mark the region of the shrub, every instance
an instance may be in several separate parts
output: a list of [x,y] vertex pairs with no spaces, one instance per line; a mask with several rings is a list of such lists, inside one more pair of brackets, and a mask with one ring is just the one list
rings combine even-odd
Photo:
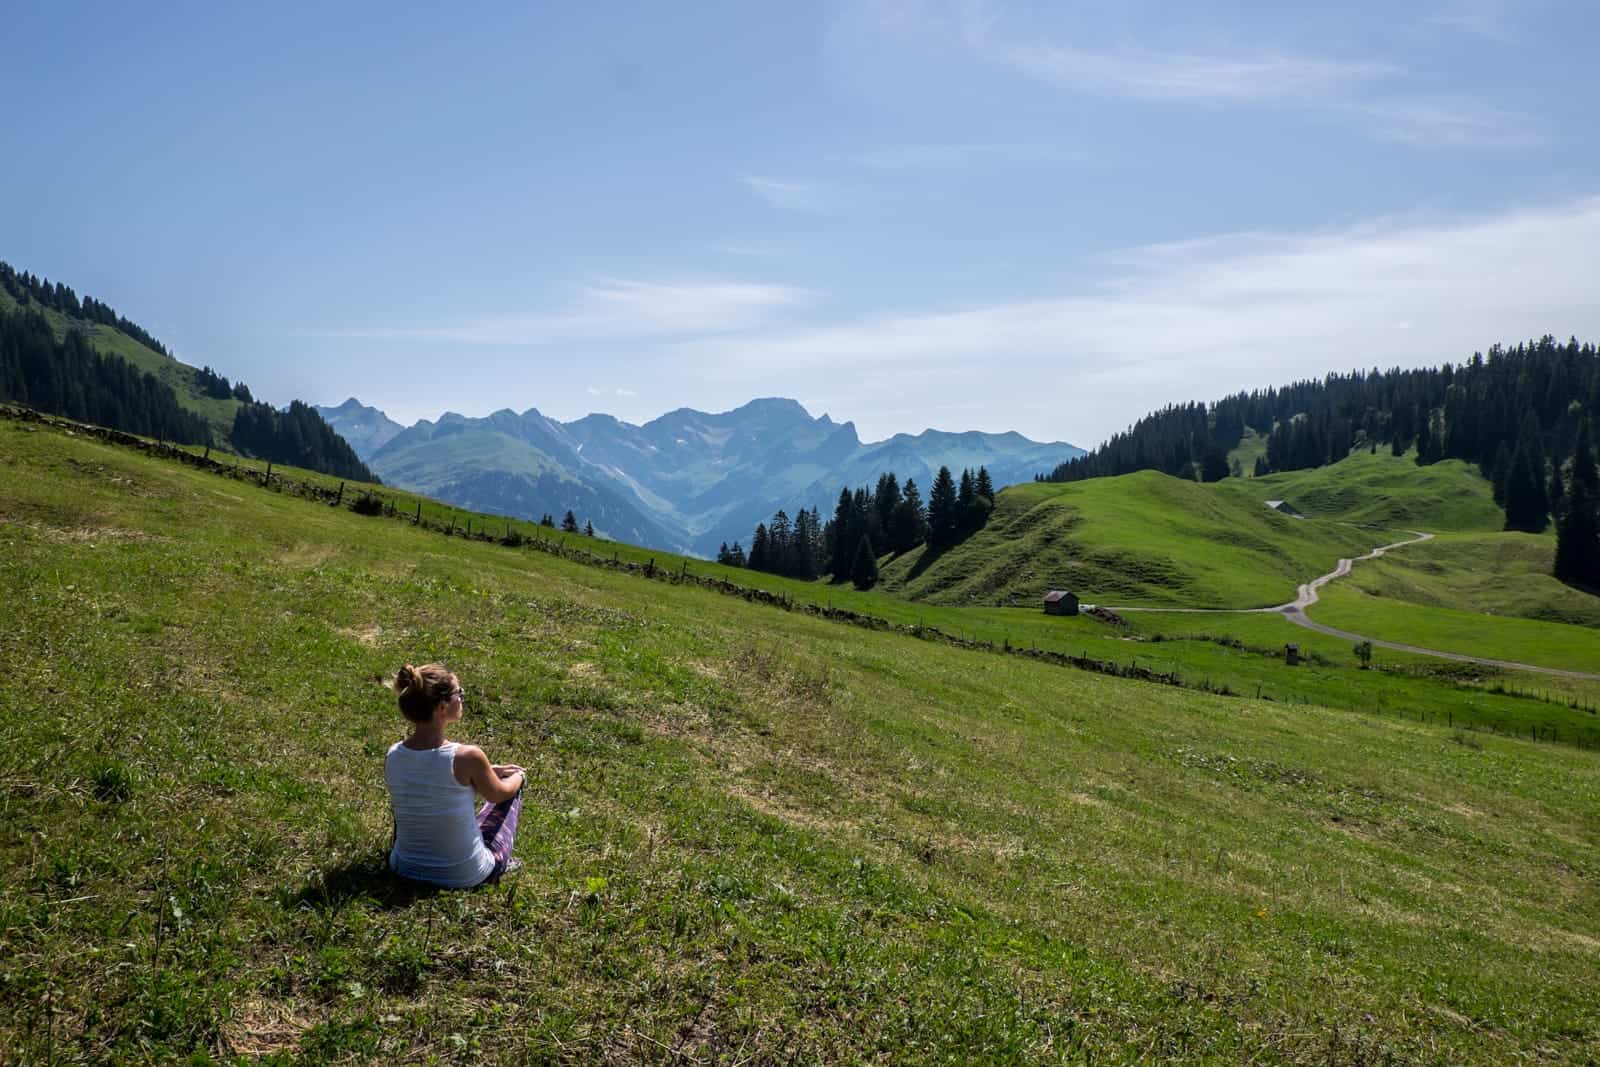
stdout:
[[369,492],[354,500],[351,506],[352,510],[358,514],[370,516],[377,516],[382,514],[384,509],[383,501]]

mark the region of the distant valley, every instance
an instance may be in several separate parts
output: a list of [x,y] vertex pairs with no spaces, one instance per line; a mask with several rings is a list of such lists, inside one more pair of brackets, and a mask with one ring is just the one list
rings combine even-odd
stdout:
[[598,413],[564,424],[531,408],[519,414],[506,408],[480,419],[449,413],[405,427],[352,397],[341,405],[316,409],[387,483],[428,494],[464,507],[535,519],[548,512],[559,519],[568,508],[609,538],[710,557],[723,542],[747,541],[755,525],[778,509],[829,508],[842,487],[870,484],[886,470],[926,488],[941,465],[958,471],[985,465],[997,487],[1029,480],[1085,452],[1066,442],[1036,442],[1016,433],[926,431],[862,443],[853,424],[814,416],[793,399],[759,398],[729,412],[711,413],[682,408],[638,426]]

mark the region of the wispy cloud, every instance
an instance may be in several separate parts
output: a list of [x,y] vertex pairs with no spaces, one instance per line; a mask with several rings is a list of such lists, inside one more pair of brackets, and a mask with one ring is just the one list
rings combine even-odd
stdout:
[[1544,334],[1600,335],[1600,302],[1595,301],[1588,262],[1600,237],[1600,198],[1470,220],[1380,220],[1348,229],[1304,234],[1248,234],[1129,250],[1123,272],[1109,284],[1057,297],[927,313],[889,314],[809,329],[765,331],[733,341],[686,340],[673,344],[673,365],[715,375],[729,388],[770,390],[775,366],[807,382],[849,381],[849,394],[812,396],[825,407],[859,412],[917,407],[936,423],[940,412],[977,403],[1023,431],[1092,443],[1150,408],[1357,366],[1409,364],[1459,359],[1494,342]]
[[377,339],[450,341],[475,344],[535,345],[713,334],[743,330],[772,321],[773,316],[811,301],[815,295],[809,290],[785,285],[731,281],[650,282],[626,279],[608,279],[578,287],[570,304],[556,311],[481,317],[408,326],[317,331],[322,336]]
[[1094,93],[1148,100],[1211,102],[1319,101],[1345,96],[1358,87],[1397,73],[1390,65],[1360,60],[1335,60],[1281,53],[1212,55],[1133,50],[1100,51],[1042,43],[1016,44],[996,42],[983,45],[988,55],[1042,81]]
[[[1543,136],[1529,117],[1468,99],[1428,99],[1414,91],[1419,78],[1403,63],[1380,56],[1316,54],[1271,43],[1216,48],[1210,37],[1192,42],[1172,26],[1133,26],[1138,45],[1126,45],[1127,31],[1108,41],[1106,26],[1058,17],[1001,14],[986,0],[911,0],[867,5],[866,12],[842,21],[854,39],[872,40],[878,47],[856,49],[859,56],[877,56],[891,48],[932,57],[939,71],[957,63],[1000,71],[1063,92],[1173,106],[1288,107],[1339,117],[1370,130],[1377,138],[1424,147],[1509,148],[1540,142]],[[1511,16],[1501,0],[1454,0],[1422,21],[1487,36],[1507,34]],[[927,161],[959,159],[974,151],[974,146],[952,145],[930,149]],[[910,145],[904,152],[885,151],[886,162],[916,165],[919,153]]]
[[813,183],[748,175],[741,175],[738,180],[747,188],[775,207],[790,210],[815,212],[824,209],[825,198],[820,188]]
[[1363,106],[1358,109],[1371,118],[1374,132],[1382,139],[1428,147],[1474,147],[1501,148],[1524,147],[1543,143],[1545,136],[1540,123],[1526,114],[1487,108],[1456,102],[1420,101],[1388,101]]

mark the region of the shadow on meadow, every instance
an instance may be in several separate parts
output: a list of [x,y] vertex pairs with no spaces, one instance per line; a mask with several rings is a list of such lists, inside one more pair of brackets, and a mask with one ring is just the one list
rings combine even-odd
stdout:
[[385,910],[401,910],[450,891],[401,877],[387,867],[387,846],[376,847],[331,868],[316,872],[298,889],[284,892],[281,898],[283,905],[290,908],[302,907],[337,912],[353,903],[369,903]]

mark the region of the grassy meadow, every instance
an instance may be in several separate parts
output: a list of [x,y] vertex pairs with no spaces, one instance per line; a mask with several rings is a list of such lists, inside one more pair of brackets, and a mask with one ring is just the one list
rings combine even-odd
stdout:
[[1600,629],[1523,618],[1494,616],[1447,608],[1422,605],[1373,596],[1357,587],[1335,583],[1326,589],[1320,602],[1308,613],[1321,623],[1379,638],[1419,646],[1551,667],[1600,671]]
[[[1220,697],[964,650],[350,512],[49,430],[0,420],[0,573],[14,610],[0,634],[13,696],[0,741],[0,1061],[65,1062],[204,1060],[514,1062],[1591,1062],[1600,1051],[1599,755],[1582,749],[1313,704]],[[404,730],[384,681],[402,661],[448,660],[470,693],[459,736],[533,772],[517,848],[528,867],[495,889],[439,894],[406,887],[382,870],[389,830],[381,754]],[[1209,641],[1148,639],[1123,646],[1245,652]],[[1225,625],[1285,624],[1246,615]]]

